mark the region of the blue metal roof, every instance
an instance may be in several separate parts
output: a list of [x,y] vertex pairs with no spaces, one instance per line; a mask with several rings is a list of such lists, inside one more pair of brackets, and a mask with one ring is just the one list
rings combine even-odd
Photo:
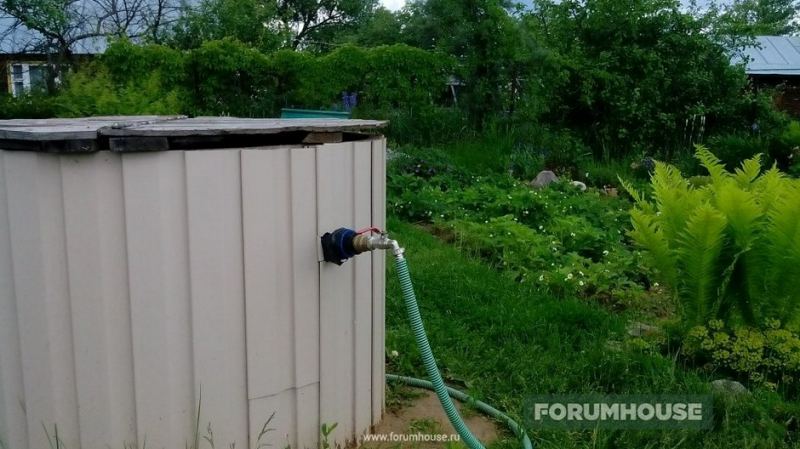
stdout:
[[758,46],[746,48],[743,53],[749,60],[745,67],[746,73],[752,75],[800,75],[800,37],[792,36],[757,36]]

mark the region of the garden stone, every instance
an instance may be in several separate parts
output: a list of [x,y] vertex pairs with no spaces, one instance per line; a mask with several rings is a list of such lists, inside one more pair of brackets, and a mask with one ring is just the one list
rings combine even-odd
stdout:
[[571,181],[572,184],[579,187],[581,190],[582,191],[586,191],[587,189],[587,187],[585,183],[578,181]]
[[626,329],[629,335],[636,337],[661,333],[661,329],[656,326],[653,326],[638,322],[633,322],[628,325]]
[[749,390],[745,386],[739,382],[725,379],[714,380],[710,385],[712,390],[717,392],[726,393],[734,395],[739,394],[750,394]]
[[549,184],[554,182],[558,182],[558,178],[553,171],[540,171],[537,175],[534,180],[529,183],[529,186],[537,188],[545,187]]

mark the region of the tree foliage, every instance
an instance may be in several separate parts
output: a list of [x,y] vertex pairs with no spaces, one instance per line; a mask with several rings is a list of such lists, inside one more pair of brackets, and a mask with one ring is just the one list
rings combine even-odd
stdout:
[[569,0],[558,3],[543,1],[538,3],[537,11],[527,18],[528,24],[554,54],[556,62],[551,90],[556,92],[549,118],[570,128],[583,130],[586,141],[592,145],[597,155],[615,156],[612,151],[624,153],[651,147],[650,142],[678,145],[686,120],[694,116],[707,116],[708,127],[742,126],[730,121],[743,107],[741,95],[748,83],[741,67],[731,65],[729,52],[705,33],[704,22],[682,11],[678,2],[669,0]]
[[275,4],[263,2],[259,0],[202,0],[197,8],[187,10],[167,34],[166,39],[170,46],[181,49],[190,49],[199,48],[204,42],[232,38],[248,44],[262,52],[268,53],[280,49],[292,35],[282,28],[280,22],[276,21],[277,8]]
[[735,0],[731,6],[726,10],[721,18],[729,23],[732,33],[739,34],[762,35],[788,35],[798,31],[796,20],[799,8],[797,0]]
[[[224,40],[204,42],[198,49],[183,52],[157,45],[140,46],[125,40],[114,42],[102,57],[90,68],[85,69],[113,83],[112,92],[131,88],[144,79],[141,89],[150,92],[148,97],[169,99],[168,107],[175,109],[176,101],[180,112],[196,115],[231,115],[253,117],[269,117],[278,115],[282,107],[296,107],[329,109],[340,100],[343,91],[358,93],[358,109],[384,115],[391,110],[416,110],[420,112],[433,107],[436,99],[446,90],[446,81],[454,66],[452,58],[403,45],[377,47],[372,49],[344,46],[322,56],[288,50],[265,54],[234,40]],[[68,84],[64,98],[81,106],[69,110],[93,112],[84,106],[92,101],[99,89],[83,89],[77,81]],[[86,77],[75,78],[86,81]]]

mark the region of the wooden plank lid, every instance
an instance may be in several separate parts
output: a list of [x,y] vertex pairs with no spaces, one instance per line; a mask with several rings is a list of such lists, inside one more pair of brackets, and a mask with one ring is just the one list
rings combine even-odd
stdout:
[[0,149],[64,153],[81,153],[105,150],[124,152],[223,148],[322,143],[369,138],[369,133],[385,126],[387,122],[374,120],[314,119],[281,119],[267,118],[251,119],[227,117],[145,116],[111,116],[68,119],[0,120]]

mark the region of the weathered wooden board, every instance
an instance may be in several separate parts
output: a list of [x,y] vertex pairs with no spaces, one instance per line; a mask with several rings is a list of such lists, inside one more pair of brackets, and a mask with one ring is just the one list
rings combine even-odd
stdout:
[[383,127],[387,122],[372,120],[311,119],[246,119],[226,117],[209,117],[187,118],[183,116],[122,116],[118,117],[97,117],[70,119],[14,120],[0,121],[0,149],[9,150],[60,153],[89,153],[104,150],[127,152],[235,148],[299,144],[314,144],[361,140],[365,137],[363,133]]
[[368,120],[317,119],[272,119],[268,118],[254,119],[223,117],[200,117],[188,119],[133,126],[122,129],[114,128],[100,129],[100,135],[133,137],[134,136],[212,136],[230,134],[273,134],[294,131],[321,132],[352,132],[379,128],[385,125],[386,121]]
[[98,130],[105,128],[121,130],[136,125],[143,125],[151,123],[185,119],[185,116],[111,116],[107,117],[94,117],[70,119],[26,119],[4,120],[0,121],[0,139],[5,140],[50,141],[66,140],[92,140],[98,138]]

